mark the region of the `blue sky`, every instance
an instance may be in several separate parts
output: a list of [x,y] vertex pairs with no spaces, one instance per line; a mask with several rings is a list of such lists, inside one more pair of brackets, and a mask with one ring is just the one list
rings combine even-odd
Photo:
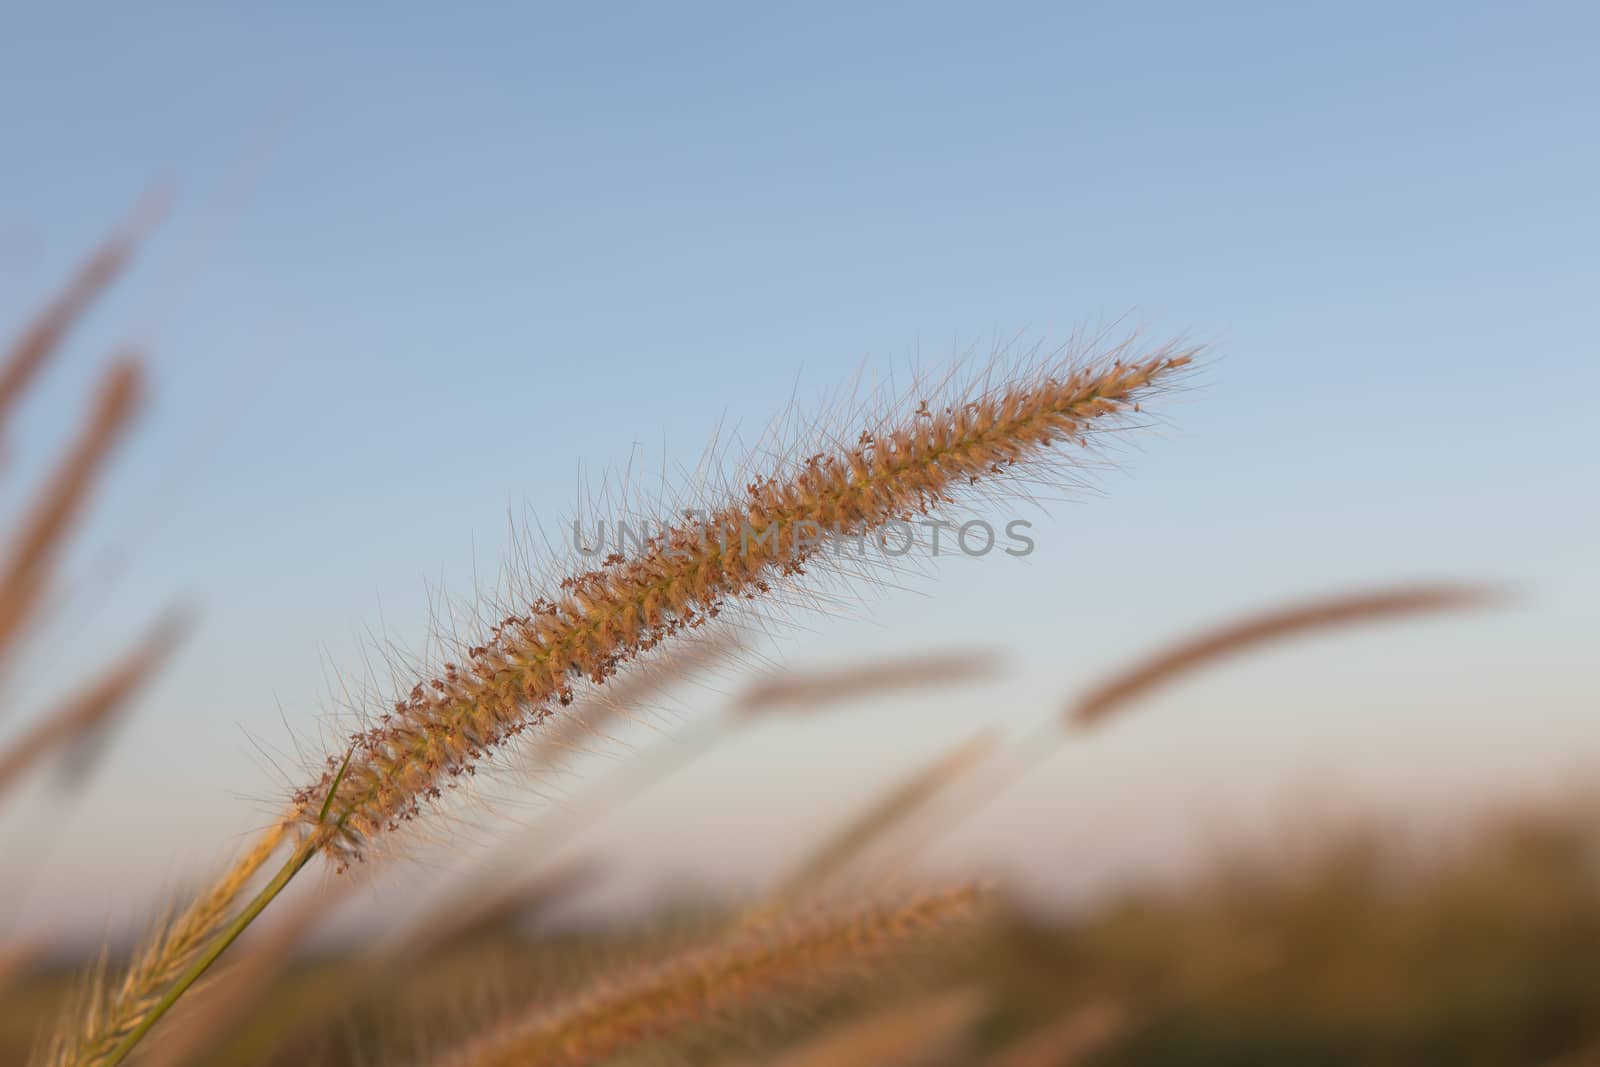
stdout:
[[[840,620],[804,620],[783,651],[797,665],[940,640],[1006,644],[1019,670],[1001,696],[942,698],[866,716],[817,738],[756,738],[655,799],[613,833],[659,875],[704,837],[773,842],[760,823],[675,831],[731,790],[753,791],[751,811],[781,810],[799,790],[850,798],[991,717],[1023,723],[1100,670],[1196,623],[1285,596],[1387,578],[1490,575],[1527,588],[1524,606],[1499,617],[1355,636],[1221,673],[1021,791],[997,817],[1064,819],[1089,781],[1161,848],[1175,836],[1170,811],[1268,810],[1308,774],[1360,782],[1388,803],[1561,778],[1595,753],[1592,603],[1600,589],[1600,508],[1584,474],[1597,457],[1595,326],[1600,18],[1589,5],[1336,5],[675,5],[519,7],[470,14],[418,6],[13,6],[0,20],[4,196],[0,203],[0,316],[15,323],[153,180],[176,184],[174,217],[37,395],[18,431],[21,478],[62,441],[101,351],[129,334],[151,350],[154,405],[74,560],[96,589],[112,553],[127,555],[111,586],[66,608],[72,646],[111,649],[171,598],[195,602],[202,627],[52,846],[31,823],[0,816],[0,831],[53,858],[28,907],[115,912],[104,870],[157,886],[210,859],[279,794],[266,746],[288,749],[329,706],[335,676],[358,674],[364,633],[420,643],[433,582],[464,593],[506,550],[506,514],[568,517],[583,482],[635,460],[691,464],[716,426],[754,431],[868,367],[897,373],[1009,335],[1059,342],[1078,329],[1122,320],[1155,339],[1180,332],[1216,346],[1194,388],[1165,406],[1162,432],[1131,441],[1098,493],[1052,507],[1031,560],[956,566]],[[61,641],[20,688],[21,698],[70,680],[78,662]],[[153,821],[168,847],[125,846]]]

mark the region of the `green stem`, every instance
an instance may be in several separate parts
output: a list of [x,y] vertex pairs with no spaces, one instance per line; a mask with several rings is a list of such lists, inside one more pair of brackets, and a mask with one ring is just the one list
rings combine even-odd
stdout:
[[[114,1067],[123,1062],[145,1035],[261,913],[321,848],[328,838],[320,831],[306,836],[289,857],[281,869],[240,914],[217,934],[209,946],[174,983],[152,1009],[96,1067]],[[318,818],[324,830],[329,809],[347,771],[354,753],[354,746],[347,752],[331,783]]]
[[172,1006],[209,968],[288,884],[318,851],[318,837],[313,834],[300,843],[271,881],[265,885],[245,909],[219,932],[207,948],[174,983],[134,1029],[114,1048],[103,1062],[104,1067],[114,1067],[124,1061],[138,1043]]

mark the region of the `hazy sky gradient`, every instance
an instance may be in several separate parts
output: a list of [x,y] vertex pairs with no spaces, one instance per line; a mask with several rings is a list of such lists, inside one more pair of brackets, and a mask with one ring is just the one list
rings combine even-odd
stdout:
[[1270,818],[1304,784],[1423,807],[1572,776],[1600,751],[1592,641],[1600,571],[1595,339],[1600,16],[1591,5],[804,5],[595,5],[471,15],[417,6],[12,6],[1,19],[0,321],[17,323],[153,179],[176,181],[177,213],[28,408],[5,508],[68,431],[100,352],[128,333],[150,345],[155,404],[75,559],[83,581],[17,700],[69,682],[83,649],[103,658],[172,598],[196,601],[203,625],[79,805],[43,823],[16,806],[0,819],[0,849],[50,861],[27,897],[27,914],[122,915],[234,839],[281,794],[267,754],[308,738],[372,633],[419,645],[434,583],[465,594],[503,558],[509,511],[556,524],[609,469],[693,463],[715,427],[752,436],[793,402],[802,413],[861,366],[898,374],[1013,335],[1050,342],[1111,321],[1216,343],[1194,389],[1164,405],[1167,427],[1132,441],[1099,490],[1036,515],[1037,554],[953,564],[838,621],[805,619],[784,652],[797,665],[932,642],[1007,645],[1018,675],[1000,691],[903,702],[820,729],[755,735],[633,811],[607,834],[649,878],[695,870],[716,840],[716,870],[753,878],[870,788],[991,719],[1021,728],[1109,666],[1193,625],[1284,596],[1391,578],[1499,576],[1528,591],[1515,613],[1338,638],[1212,674],[1040,772],[967,840],[1005,864],[1059,849],[1059,879],[1084,879],[1122,857],[1163,855],[1215,820]]

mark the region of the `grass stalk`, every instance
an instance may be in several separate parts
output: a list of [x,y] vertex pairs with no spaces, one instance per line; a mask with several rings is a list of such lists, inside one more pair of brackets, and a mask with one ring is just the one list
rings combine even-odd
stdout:
[[317,853],[319,849],[313,839],[307,838],[294,850],[280,869],[239,914],[222,928],[207,946],[135,1026],[111,1051],[103,1061],[105,1067],[116,1067],[123,1062],[149,1031],[193,984],[200,979],[217,960],[283,890]]

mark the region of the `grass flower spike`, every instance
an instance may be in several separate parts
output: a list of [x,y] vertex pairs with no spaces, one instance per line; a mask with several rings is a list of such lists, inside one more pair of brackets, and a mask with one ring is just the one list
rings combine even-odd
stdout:
[[788,990],[831,983],[913,939],[972,916],[980,891],[970,888],[924,897],[896,907],[873,907],[849,915],[795,923],[785,928],[749,934],[623,978],[498,1029],[433,1062],[433,1067],[579,1067],[604,1060],[649,1039],[661,1037],[692,1023],[714,1020],[732,1008]]
[[664,530],[631,557],[612,552],[599,568],[565,579],[552,597],[537,599],[524,614],[507,616],[457,664],[424,681],[353,739],[351,750],[329,756],[324,779],[295,798],[300,818],[321,846],[345,859],[359,855],[368,840],[419,814],[457,776],[470,772],[487,752],[573,702],[575,687],[602,684],[623,665],[741,601],[759,599],[821,560],[823,532],[857,538],[917,516],[934,515],[976,484],[1049,462],[1054,444],[1086,443],[1086,434],[1130,410],[1190,362],[1191,353],[1164,349],[1139,361],[1105,360],[1007,382],[931,408],[926,401],[887,428],[867,429],[832,453],[820,452],[750,484],[723,505]]

